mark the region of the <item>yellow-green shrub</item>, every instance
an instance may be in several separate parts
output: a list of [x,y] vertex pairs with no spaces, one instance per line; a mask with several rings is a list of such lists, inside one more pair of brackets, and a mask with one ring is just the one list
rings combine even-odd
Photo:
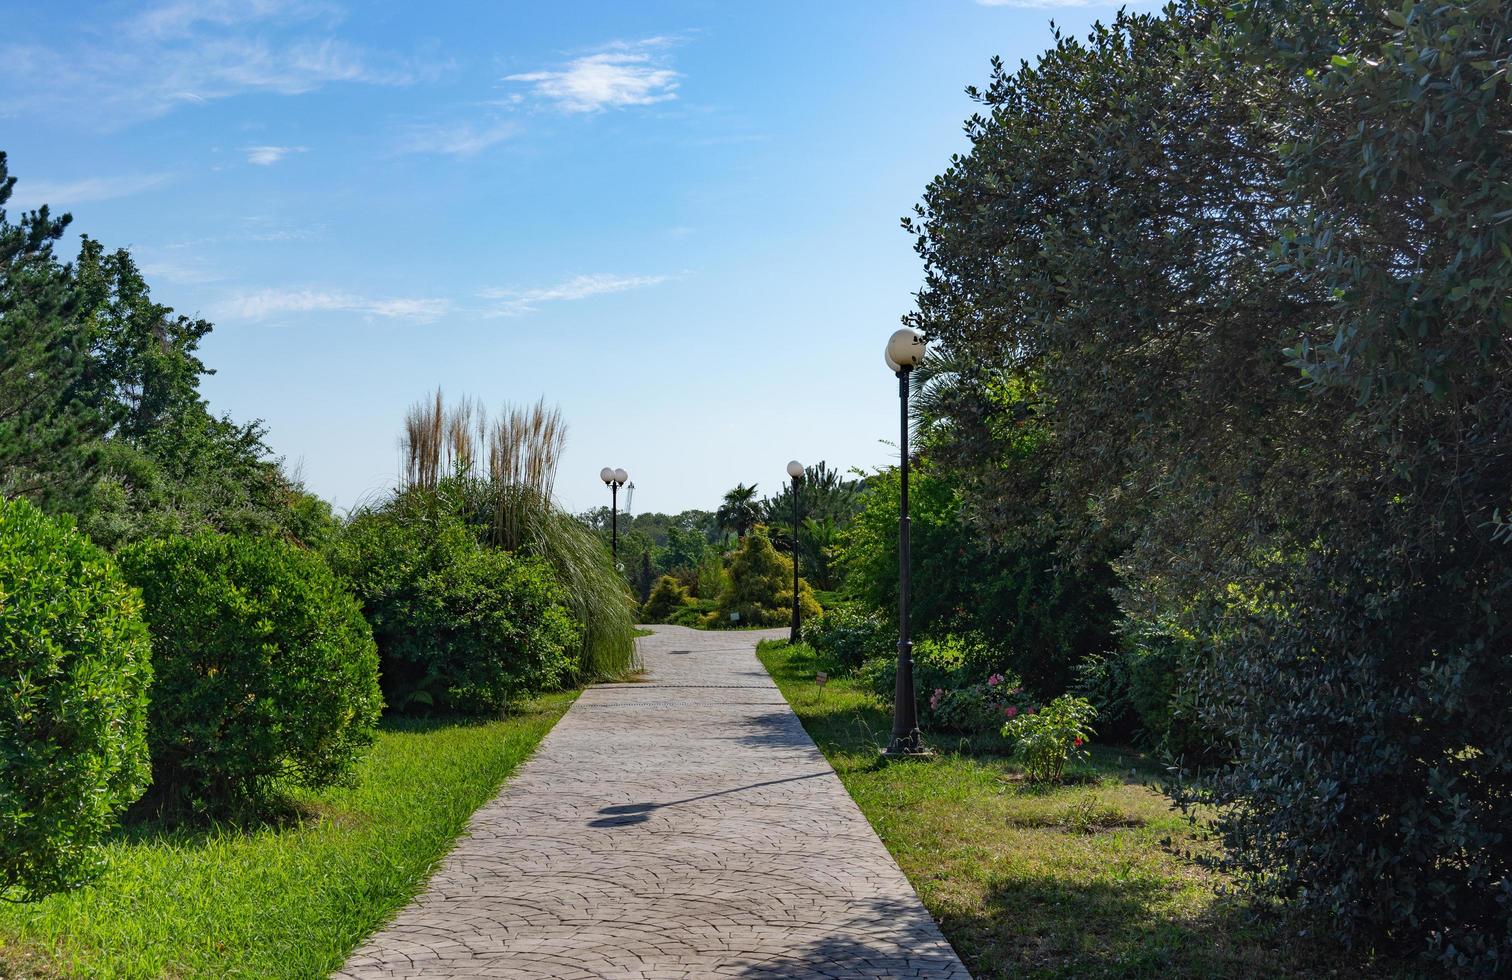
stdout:
[[[731,613],[739,613],[738,625],[765,626],[781,625],[790,621],[793,596],[793,565],[791,559],[774,550],[764,526],[757,526],[743,541],[732,557],[728,571],[729,579],[720,597],[714,625],[729,623]],[[799,601],[801,615],[806,619],[821,615],[822,611],[807,582],[800,580]]]

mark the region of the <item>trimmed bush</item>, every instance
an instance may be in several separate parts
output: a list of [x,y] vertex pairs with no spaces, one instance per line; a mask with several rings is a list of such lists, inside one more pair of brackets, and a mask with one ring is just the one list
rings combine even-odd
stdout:
[[521,697],[562,687],[578,670],[583,630],[569,614],[567,599],[546,562],[495,549],[477,549],[421,580],[412,640],[392,650],[396,668],[414,672],[412,701],[466,714],[498,716]]
[[140,618],[141,601],[104,554],[68,525],[53,522],[26,501],[0,501],[0,898],[31,900],[81,884],[99,869],[98,845],[120,810],[140,796],[149,779],[145,727],[151,667],[148,634]]
[[372,628],[381,659],[380,680],[387,705],[394,711],[442,711],[496,715],[521,696],[561,686],[580,673],[584,630],[572,614],[566,590],[542,561],[483,546],[445,502],[412,493],[388,509],[364,511],[350,522],[331,551],[332,565],[353,585]]
[[275,539],[243,538],[204,533],[138,544],[119,556],[126,578],[141,589],[153,645],[156,675],[150,698],[149,737],[153,770],[153,795],[161,805],[211,815],[234,813],[265,804],[280,779],[311,788],[343,782],[371,738],[381,705],[377,682],[377,658],[371,633],[357,605],[320,557]]
[[666,623],[678,611],[691,605],[691,600],[687,589],[680,584],[676,578],[670,575],[663,575],[656,584],[642,609],[641,621],[647,623]]
[[[729,566],[729,580],[720,596],[716,624],[729,623],[730,613],[739,613],[739,619],[732,625],[751,626],[778,626],[791,621],[793,567],[791,559],[777,552],[773,547],[764,526],[757,526],[744,540],[731,559]],[[822,612],[807,582],[800,579],[799,603],[801,616],[806,619],[820,616]]]
[[863,613],[852,608],[842,607],[825,611],[823,615],[805,620],[801,628],[801,639],[832,662],[849,669],[854,669],[870,658],[895,655],[898,638],[897,625],[886,621],[879,613]]

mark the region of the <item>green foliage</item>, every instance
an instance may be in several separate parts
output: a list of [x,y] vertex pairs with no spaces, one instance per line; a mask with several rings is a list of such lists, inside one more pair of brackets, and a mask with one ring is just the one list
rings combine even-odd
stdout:
[[757,495],[758,489],[756,485],[737,484],[737,486],[725,494],[723,501],[715,515],[716,525],[721,528],[735,531],[738,537],[743,539],[760,520],[761,510]]
[[568,613],[567,599],[546,563],[497,549],[465,549],[456,561],[432,571],[418,582],[417,616],[408,624],[409,638],[399,649],[410,656],[401,664],[390,661],[409,681],[412,701],[426,691],[436,691],[438,706],[458,713],[497,716],[527,695],[557,689],[577,674],[582,629]]
[[[850,522],[859,508],[862,480],[848,479],[822,461],[816,465],[807,467],[798,489],[799,522],[797,539],[800,563],[806,577],[820,589],[833,590],[839,583],[839,568],[836,560],[841,532]],[[791,556],[794,513],[794,490],[790,480],[777,495],[763,499],[759,504],[760,520],[767,525],[775,547]]]
[[665,575],[658,580],[642,610],[641,621],[647,623],[669,623],[675,613],[691,606],[691,599],[687,590],[673,576]]
[[[612,561],[611,555],[594,533],[534,487],[458,479],[458,494],[465,500],[484,505],[485,523],[473,527],[487,544],[544,561],[551,568],[575,622],[582,628],[576,679],[589,681],[621,676],[635,664],[634,634],[636,607]],[[465,505],[463,513],[478,513]]]
[[729,579],[722,555],[710,550],[697,568],[694,594],[701,599],[716,600],[728,586]]
[[219,815],[267,804],[277,781],[310,787],[339,784],[348,778],[361,752],[370,744],[381,704],[373,639],[356,603],[319,556],[273,539],[240,538],[206,533],[133,545],[119,555],[124,576],[142,592],[152,642],[155,676],[151,692],[148,737],[153,767],[153,794],[165,807]]
[[[536,495],[520,490],[518,498],[501,503],[498,496],[510,491],[466,477],[442,479],[435,489],[410,488],[353,515],[330,549],[331,564],[352,586],[373,629],[383,664],[381,675],[386,701],[395,710],[427,711],[437,709],[496,714],[515,699],[586,678],[617,676],[630,665],[616,643],[621,629],[632,645],[633,615],[623,584],[593,532]],[[511,551],[491,544],[499,507],[508,507],[523,548]]]
[[1097,712],[1088,700],[1071,695],[1062,695],[1046,705],[1017,711],[1003,724],[1002,735],[1014,740],[1014,758],[1032,782],[1060,783],[1068,764],[1085,760],[1090,755],[1086,747],[1094,733],[1090,725]]
[[581,627],[571,615],[568,597],[548,565],[481,545],[458,511],[458,498],[413,488],[378,507],[356,513],[331,550],[332,564],[356,591],[374,634],[382,664],[380,676],[386,702],[396,711],[442,710],[497,715],[523,695],[555,688],[580,674]]
[[[1109,590],[1113,574],[1104,562],[1080,571],[1057,559],[1052,546],[1026,540],[996,544],[986,541],[964,512],[962,495],[951,481],[925,461],[910,474],[910,507],[913,565],[912,623],[917,636],[974,635],[982,640],[981,676],[996,670],[1015,672],[1037,690],[1060,691],[1071,682],[1075,663],[1110,644],[1114,604]],[[844,534],[841,554],[847,590],[866,606],[896,620],[898,579],[898,519],[901,482],[898,469],[880,472],[869,480],[858,515]]]
[[[1215,814],[1226,863],[1256,890],[1329,917],[1341,942],[1423,951],[1451,969],[1495,969],[1512,951],[1512,859],[1504,829],[1512,824],[1511,621],[1500,612],[1512,581],[1507,524],[1512,483],[1511,222],[1512,101],[1507,98],[1512,12],[1494,1],[1376,7],[1301,1],[1281,4],[1178,4],[1159,14],[1122,14],[1081,41],[1062,36],[1037,63],[994,71],[967,129],[972,148],[930,185],[910,227],[927,270],[913,322],[955,363],[929,443],[989,536],[1009,538],[1051,525],[1066,555],[1117,554],[1126,620],[1176,626],[1199,645],[1167,701],[1165,651],[1140,658],[1145,713],[1189,703],[1225,749],[1225,762],[1178,788],[1178,800]],[[1034,467],[1022,467],[1022,435],[1031,424],[1047,434]],[[1009,384],[1035,397],[1004,399]]]
[[309,516],[290,513],[304,495],[271,458],[260,422],[241,425],[212,415],[198,394],[199,379],[209,372],[196,353],[211,324],[179,315],[154,300],[132,257],[125,250],[109,251],[85,236],[75,265],[60,264],[51,249],[70,219],[52,219],[45,207],[11,226],[2,209],[13,184],[0,153],[0,495],[30,497],[51,513],[70,513],[95,543],[113,549],[131,541],[206,528],[238,533],[298,537]]
[[[729,581],[718,600],[718,618],[726,621],[732,613],[739,613],[738,626],[775,626],[790,622],[793,598],[793,563],[774,549],[764,527],[757,525],[745,538],[730,560]],[[800,616],[805,619],[820,616],[822,612],[807,582],[800,579],[799,600]]]
[[75,886],[93,876],[100,864],[99,843],[121,809],[141,795],[149,776],[145,727],[151,667],[148,634],[140,618],[141,598],[124,582],[107,556],[67,525],[51,521],[26,501],[0,501],[0,899],[34,899]]
[[986,680],[957,687],[937,687],[930,692],[921,712],[921,722],[930,730],[979,734],[998,730],[1008,720],[1034,706],[1033,698],[1025,692],[1017,677],[993,673]]
[[801,640],[811,646],[830,662],[848,669],[858,667],[868,659],[895,655],[898,636],[896,625],[883,619],[880,614],[863,612],[849,607],[826,610],[821,616],[805,619],[801,626]]
[[67,268],[57,261],[52,250],[71,220],[69,215],[54,219],[46,205],[10,223],[4,209],[17,179],[9,175],[5,154],[0,151],[0,497],[28,496],[49,507],[74,498],[89,482],[95,460],[90,449],[112,422],[84,395],[90,366],[88,335],[76,325],[80,301]]

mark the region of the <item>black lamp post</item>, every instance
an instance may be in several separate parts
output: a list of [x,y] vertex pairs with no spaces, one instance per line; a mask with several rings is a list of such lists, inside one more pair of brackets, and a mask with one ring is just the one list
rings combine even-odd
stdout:
[[798,460],[792,460],[787,465],[786,469],[792,481],[793,507],[792,557],[793,561],[793,592],[790,643],[795,644],[799,642],[800,624],[800,611],[799,542],[798,538],[800,517],[799,493],[804,474],[804,467]]
[[617,497],[618,489],[628,481],[628,474],[623,468],[613,469],[605,466],[600,473],[601,480],[611,489],[612,501],[612,552],[615,564],[618,569],[617,548]]
[[900,413],[901,486],[899,532],[899,634],[894,716],[891,741],[882,754],[887,758],[914,758],[930,756],[918,727],[910,629],[911,549],[908,493],[909,489],[909,413],[908,409],[910,372],[924,359],[925,338],[919,331],[903,327],[890,337],[885,353],[887,363],[899,379]]

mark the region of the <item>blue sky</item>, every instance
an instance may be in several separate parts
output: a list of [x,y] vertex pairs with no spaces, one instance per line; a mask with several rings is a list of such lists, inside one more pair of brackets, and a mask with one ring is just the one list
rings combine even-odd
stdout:
[[575,511],[607,501],[596,474],[604,464],[627,468],[636,484],[635,511],[710,508],[737,480],[776,490],[788,458],[865,468],[887,462],[896,424],[896,387],[881,354],[922,275],[899,219],[965,143],[960,124],[974,110],[962,88],[985,79],[992,54],[1014,64],[1051,44],[1050,19],[1076,34],[1113,6],[931,0],[852,2],[436,3],[278,0],[81,4],[65,2],[9,4],[0,55],[0,143],[18,180],[14,207],[46,202],[75,216],[73,229],[135,252],[159,301],[217,323],[202,352],[217,374],[203,386],[214,410],[266,421],[271,445],[319,493],[344,508],[395,480],[397,432],[406,406],[437,386],[493,405],[542,397],[561,406],[571,428],[557,493]]

